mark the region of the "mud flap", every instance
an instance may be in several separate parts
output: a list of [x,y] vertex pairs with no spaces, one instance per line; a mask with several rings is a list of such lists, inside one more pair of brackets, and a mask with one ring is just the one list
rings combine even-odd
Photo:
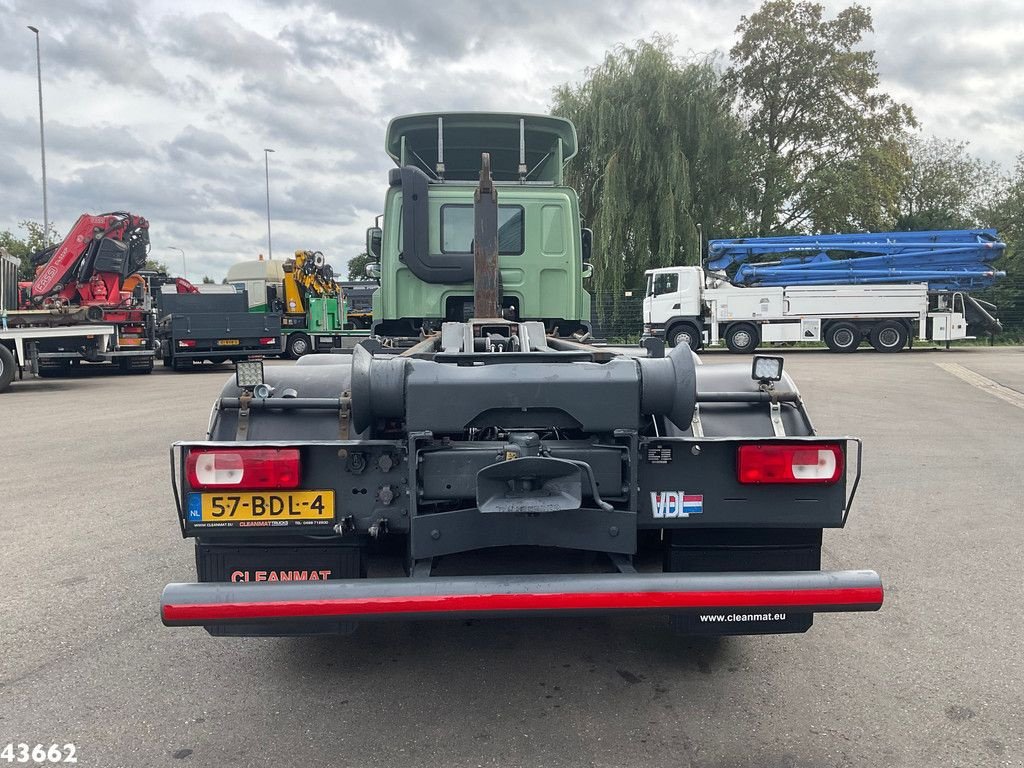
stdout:
[[[326,546],[319,544],[298,543],[254,545],[245,545],[196,542],[196,563],[199,582],[258,583],[279,583],[363,578],[365,574],[360,548],[356,546]],[[207,625],[203,627],[209,634],[220,637],[271,636],[277,637],[322,634],[352,634],[358,622],[330,619],[319,622],[286,623],[278,622],[272,624],[250,623],[230,625]]]
[[[820,571],[820,554],[822,535],[821,529],[703,530],[666,531],[665,571],[681,573],[775,571]],[[808,631],[813,623],[814,613],[791,613],[783,611],[720,610],[706,612],[670,615],[670,627],[680,635],[709,636],[800,633]]]

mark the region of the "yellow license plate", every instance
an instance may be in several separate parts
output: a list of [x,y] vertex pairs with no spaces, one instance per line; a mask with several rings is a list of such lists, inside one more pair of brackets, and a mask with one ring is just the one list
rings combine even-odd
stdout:
[[218,346],[238,346],[241,342],[237,339],[222,339],[217,341]]
[[271,524],[282,522],[300,522],[315,521],[327,523],[334,521],[335,497],[333,490],[315,490],[311,491],[229,492],[194,494],[189,506],[190,522],[219,523],[267,522]]

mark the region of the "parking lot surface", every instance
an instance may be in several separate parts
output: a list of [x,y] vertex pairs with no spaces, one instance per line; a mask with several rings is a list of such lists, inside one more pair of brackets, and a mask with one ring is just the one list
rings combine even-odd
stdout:
[[[846,531],[825,531],[824,567],[876,569],[886,583],[886,604],[878,614],[821,615],[809,634],[696,642],[675,637],[653,617],[371,624],[349,637],[302,639],[216,639],[199,629],[166,629],[157,616],[161,588],[168,582],[194,579],[191,544],[180,539],[169,486],[168,444],[204,435],[211,402],[231,370],[17,382],[0,400],[0,516],[4,530],[0,563],[0,743],[74,743],[80,766],[661,766],[794,768],[834,766],[1018,766],[1024,764],[1024,612],[1021,607],[1024,542],[1024,399],[1024,349],[971,347],[880,355],[865,350],[849,356],[800,349],[785,357],[821,434],[856,434],[865,440],[864,478]],[[738,361],[731,354],[706,354],[707,365]]]

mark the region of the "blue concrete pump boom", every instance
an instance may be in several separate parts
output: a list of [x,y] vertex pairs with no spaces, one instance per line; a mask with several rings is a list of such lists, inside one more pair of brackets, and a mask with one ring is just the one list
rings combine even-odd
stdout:
[[[931,291],[964,291],[987,288],[1006,274],[990,266],[1006,248],[994,229],[820,235],[710,240],[708,246],[707,269],[724,270],[739,264],[730,281],[737,285],[781,286],[904,283],[927,283]],[[767,256],[781,256],[778,261],[760,261]]]

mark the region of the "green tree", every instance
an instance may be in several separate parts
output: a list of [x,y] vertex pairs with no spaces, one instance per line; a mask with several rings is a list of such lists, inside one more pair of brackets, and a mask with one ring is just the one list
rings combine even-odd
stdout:
[[[658,36],[609,51],[600,65],[588,71],[586,81],[554,90],[552,112],[573,120],[578,132],[579,155],[566,166],[567,182],[580,192],[582,219],[595,230],[595,290],[615,296],[611,312],[619,319],[622,290],[642,285],[644,269],[700,261],[699,225],[705,237],[732,233],[743,217],[744,194],[748,187],[742,167],[741,128],[730,107],[730,99],[711,60],[679,61],[671,52],[672,39]],[[602,320],[610,308],[601,306]]]
[[806,204],[808,209],[808,219],[816,232],[888,231],[894,228],[899,206],[899,194],[910,163],[905,143],[899,139],[864,148],[851,158],[821,169],[807,184]]
[[209,275],[204,275],[202,279],[202,283],[205,284],[215,284],[215,280],[208,276]]
[[977,226],[979,210],[988,202],[983,198],[999,186],[991,182],[1001,176],[995,164],[983,162],[969,154],[966,142],[929,137],[913,139],[909,145],[910,161],[900,189],[896,225],[897,229],[918,230],[961,228]]
[[363,252],[356,256],[351,258],[348,263],[348,280],[355,281],[367,280],[366,270],[366,266],[376,260],[367,253]]
[[[900,164],[898,146],[906,128],[915,124],[911,110],[877,90],[878,75],[873,51],[858,49],[865,33],[872,29],[870,10],[855,4],[826,20],[822,4],[789,0],[770,0],[749,16],[744,16],[736,30],[740,37],[729,53],[732,63],[726,79],[734,90],[753,150],[754,180],[757,196],[756,226],[759,235],[790,232],[826,223],[870,221],[881,216],[860,210],[878,194],[883,204],[893,197],[894,171]],[[827,206],[847,199],[835,190],[855,190],[860,200],[849,211],[833,212]]]
[[998,263],[999,268],[1007,272],[1007,277],[999,281],[990,296],[998,305],[999,315],[1008,331],[1016,334],[1020,338],[1024,338],[1024,151],[1017,156],[1013,171],[994,186],[1000,191],[995,199],[986,203],[978,212],[980,220],[984,225],[996,228],[1007,245],[1007,250]]
[[[21,221],[18,226],[26,231],[26,236],[20,237],[9,231],[0,232],[0,247],[4,248],[13,256],[20,259],[19,278],[23,280],[30,280],[34,278],[36,266],[33,262],[33,255],[43,250],[45,246],[43,226],[35,221]],[[51,226],[49,236],[50,245],[60,244],[60,234]]]
[[145,263],[144,269],[151,271],[155,271],[160,273],[169,274],[168,266],[165,263],[153,258],[148,258]]

